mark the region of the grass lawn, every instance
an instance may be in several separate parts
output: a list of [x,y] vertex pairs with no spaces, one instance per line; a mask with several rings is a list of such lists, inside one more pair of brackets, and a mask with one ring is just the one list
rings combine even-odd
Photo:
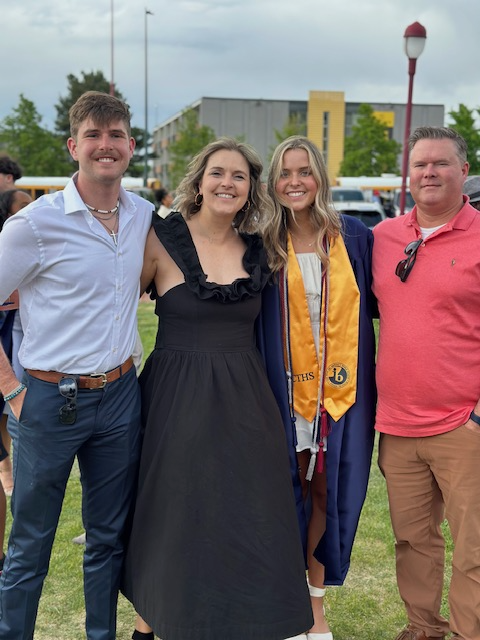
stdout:
[[[370,484],[360,523],[353,554],[351,568],[344,587],[329,588],[326,600],[328,618],[336,640],[392,640],[405,623],[404,608],[396,590],[393,543],[384,481],[376,465],[376,446],[375,449]],[[81,497],[78,468],[75,466],[68,485],[64,505],[53,551],[49,574],[46,579],[40,605],[35,638],[39,640],[55,640],[60,637],[66,640],[81,640],[84,636],[84,615],[82,573],[82,559],[83,547],[72,544],[71,539],[82,531],[80,509]],[[156,319],[153,313],[154,305],[150,302],[142,302],[138,312],[139,327],[146,355],[150,353],[155,340],[156,330]],[[135,614],[130,604],[120,595],[118,610],[118,640],[129,640],[132,634]],[[447,565],[451,559],[451,540],[445,528],[447,542]],[[445,601],[443,613],[449,615]]]

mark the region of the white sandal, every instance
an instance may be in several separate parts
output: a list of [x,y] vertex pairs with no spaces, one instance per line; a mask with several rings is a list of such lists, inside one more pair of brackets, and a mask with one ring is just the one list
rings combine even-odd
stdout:
[[[334,640],[332,632],[327,632],[325,633],[307,633],[307,640]],[[311,597],[319,597],[323,598],[326,593],[326,588],[319,588],[312,585],[308,582],[308,586],[309,592]]]

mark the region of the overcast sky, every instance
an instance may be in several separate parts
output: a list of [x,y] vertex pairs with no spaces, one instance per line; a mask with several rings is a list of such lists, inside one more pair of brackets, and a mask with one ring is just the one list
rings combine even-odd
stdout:
[[[147,0],[114,0],[114,81],[131,106],[134,124],[143,128],[145,119],[145,8],[154,14],[147,16],[148,66],[148,130],[203,96],[261,99],[308,100],[309,90],[344,91],[346,102],[406,102],[408,85],[408,61],[403,49],[403,35],[407,26],[418,20],[427,30],[426,47],[417,63],[413,99],[414,103],[445,104],[446,114],[463,102],[471,109],[480,107],[480,0]],[[0,0],[0,58],[2,62],[0,97],[0,121],[19,103],[20,93],[35,103],[45,126],[53,129],[56,112],[54,106],[67,91],[67,75],[100,70],[111,80],[111,0]]]

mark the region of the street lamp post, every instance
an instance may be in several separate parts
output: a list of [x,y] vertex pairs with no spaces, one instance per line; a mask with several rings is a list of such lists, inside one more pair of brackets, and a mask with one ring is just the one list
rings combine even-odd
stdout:
[[110,4],[111,14],[111,39],[110,37],[111,43],[111,71],[110,90],[109,92],[111,96],[115,96],[114,81],[114,0],[111,0]]
[[152,15],[154,14],[145,7],[145,29],[144,33],[145,47],[145,115],[144,138],[144,186],[147,186],[148,180],[148,49],[147,26],[147,19],[148,15]]
[[410,135],[412,108],[413,80],[415,74],[417,58],[421,55],[425,46],[426,34],[426,30],[420,23],[416,22],[407,27],[404,34],[404,49],[409,61],[408,71],[409,77],[408,97],[406,106],[405,129],[402,168],[402,181],[400,197],[400,214],[404,215],[406,196],[406,185],[408,169],[408,160],[409,156],[408,141]]

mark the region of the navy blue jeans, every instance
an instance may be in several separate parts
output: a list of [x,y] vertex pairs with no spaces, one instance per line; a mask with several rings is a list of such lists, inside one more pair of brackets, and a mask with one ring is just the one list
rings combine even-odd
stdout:
[[133,367],[123,377],[100,390],[78,390],[77,419],[73,425],[62,425],[59,420],[59,409],[65,402],[56,384],[41,381],[26,374],[28,388],[16,437],[14,492],[12,499],[13,523],[3,572],[0,581],[0,639],[5,640],[29,640],[33,637],[38,605],[62,506],[66,486],[76,455],[79,463],[82,487],[82,515],[87,537],[84,559],[84,586],[86,613],[86,632],[88,640],[114,640],[116,636],[116,609],[124,553],[126,524],[131,511],[140,451],[140,401],[138,381]]

